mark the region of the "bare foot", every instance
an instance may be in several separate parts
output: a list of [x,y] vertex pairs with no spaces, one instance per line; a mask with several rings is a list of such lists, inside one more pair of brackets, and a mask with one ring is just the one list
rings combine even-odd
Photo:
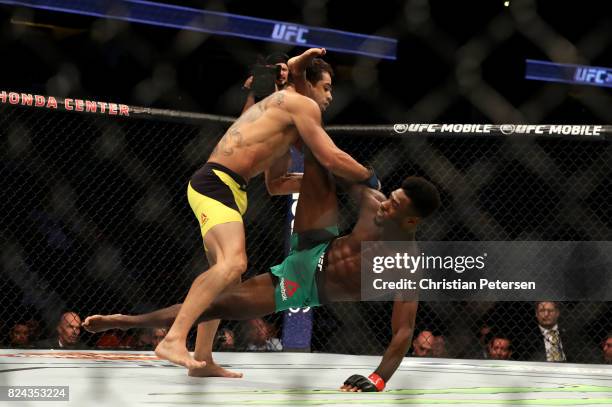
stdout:
[[157,346],[154,353],[161,359],[167,360],[172,363],[191,369],[196,369],[206,367],[206,362],[202,361],[197,361],[190,355],[185,346],[185,343],[177,339],[169,338],[167,335]]
[[218,365],[213,362],[208,362],[206,366],[202,368],[193,369],[189,369],[188,375],[192,377],[215,377],[238,378],[243,378],[243,373],[233,372],[228,370]]
[[95,315],[87,317],[82,324],[82,327],[89,332],[94,333],[105,331],[111,329],[121,329],[119,322],[123,316],[122,314],[114,314],[112,315]]

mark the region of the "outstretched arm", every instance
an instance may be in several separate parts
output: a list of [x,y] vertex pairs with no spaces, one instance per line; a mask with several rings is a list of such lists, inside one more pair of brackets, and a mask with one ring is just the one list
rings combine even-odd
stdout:
[[392,317],[392,329],[393,335],[391,341],[384,354],[381,362],[374,372],[367,378],[360,375],[353,375],[347,379],[341,389],[344,391],[382,391],[386,383],[392,376],[397,369],[409,348],[413,334],[416,315],[418,305],[418,301],[404,301],[397,299],[394,303]]
[[287,65],[295,88],[298,93],[308,96],[308,88],[306,84],[307,80],[305,74],[306,69],[314,58],[321,57],[326,54],[326,50],[323,48],[312,48],[299,55],[289,59]]
[[334,174],[347,179],[352,182],[367,182],[373,175],[367,168],[360,164],[348,154],[337,147],[326,132],[321,126],[321,113],[319,108],[313,100],[298,95],[288,106],[288,110],[297,129],[304,143],[308,146],[319,163],[325,168]]
[[416,301],[406,301],[396,300],[394,303],[392,317],[392,329],[393,335],[391,341],[384,354],[381,363],[375,371],[386,383],[391,378],[394,373],[409,349],[414,331],[414,327],[418,302]]

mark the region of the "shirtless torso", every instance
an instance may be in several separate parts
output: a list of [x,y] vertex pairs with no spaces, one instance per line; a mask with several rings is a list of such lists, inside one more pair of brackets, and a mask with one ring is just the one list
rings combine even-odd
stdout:
[[[361,181],[367,179],[369,174],[367,170],[348,155],[337,148],[321,127],[321,107],[312,99],[302,95],[290,88],[276,92],[250,107],[226,132],[215,148],[208,161],[220,164],[237,173],[247,180],[267,170],[282,158],[289,156],[289,147],[302,142],[310,148],[317,160],[335,174],[353,181]],[[322,102],[324,107],[326,102]]]
[[239,174],[247,180],[261,173],[272,165],[276,161],[289,152],[289,147],[297,142],[299,137],[296,127],[291,117],[291,109],[296,107],[292,105],[310,104],[315,102],[304,100],[303,96],[289,90],[283,90],[275,93],[255,104],[244,113],[226,132],[213,151],[208,161],[221,164]]
[[326,267],[324,273],[324,283],[321,288],[325,290],[325,297],[337,301],[359,301],[361,297],[361,277],[362,241],[374,242],[374,251],[378,253],[385,252],[385,241],[414,241],[414,233],[410,233],[388,225],[384,227],[376,224],[375,219],[381,205],[387,199],[381,192],[370,189],[363,189],[361,199],[361,206],[358,221],[350,234],[335,239],[328,249]]

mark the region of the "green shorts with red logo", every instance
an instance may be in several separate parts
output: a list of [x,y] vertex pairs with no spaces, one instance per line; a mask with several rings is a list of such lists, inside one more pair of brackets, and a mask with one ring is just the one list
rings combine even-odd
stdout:
[[277,312],[292,308],[314,307],[320,305],[316,281],[316,272],[323,272],[326,252],[330,244],[338,235],[338,226],[318,230],[308,231],[304,233],[295,233],[291,235],[289,254],[282,263],[269,268],[272,274],[278,278],[275,288],[275,311]]

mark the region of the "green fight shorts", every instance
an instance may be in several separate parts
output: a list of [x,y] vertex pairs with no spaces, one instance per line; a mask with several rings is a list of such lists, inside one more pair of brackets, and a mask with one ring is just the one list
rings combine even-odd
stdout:
[[316,272],[323,272],[326,252],[330,244],[339,235],[338,226],[323,229],[292,234],[290,242],[290,250],[288,255],[281,264],[271,267],[271,274],[277,278],[275,286],[275,311],[277,312],[292,308],[314,307],[320,305],[316,281]]

